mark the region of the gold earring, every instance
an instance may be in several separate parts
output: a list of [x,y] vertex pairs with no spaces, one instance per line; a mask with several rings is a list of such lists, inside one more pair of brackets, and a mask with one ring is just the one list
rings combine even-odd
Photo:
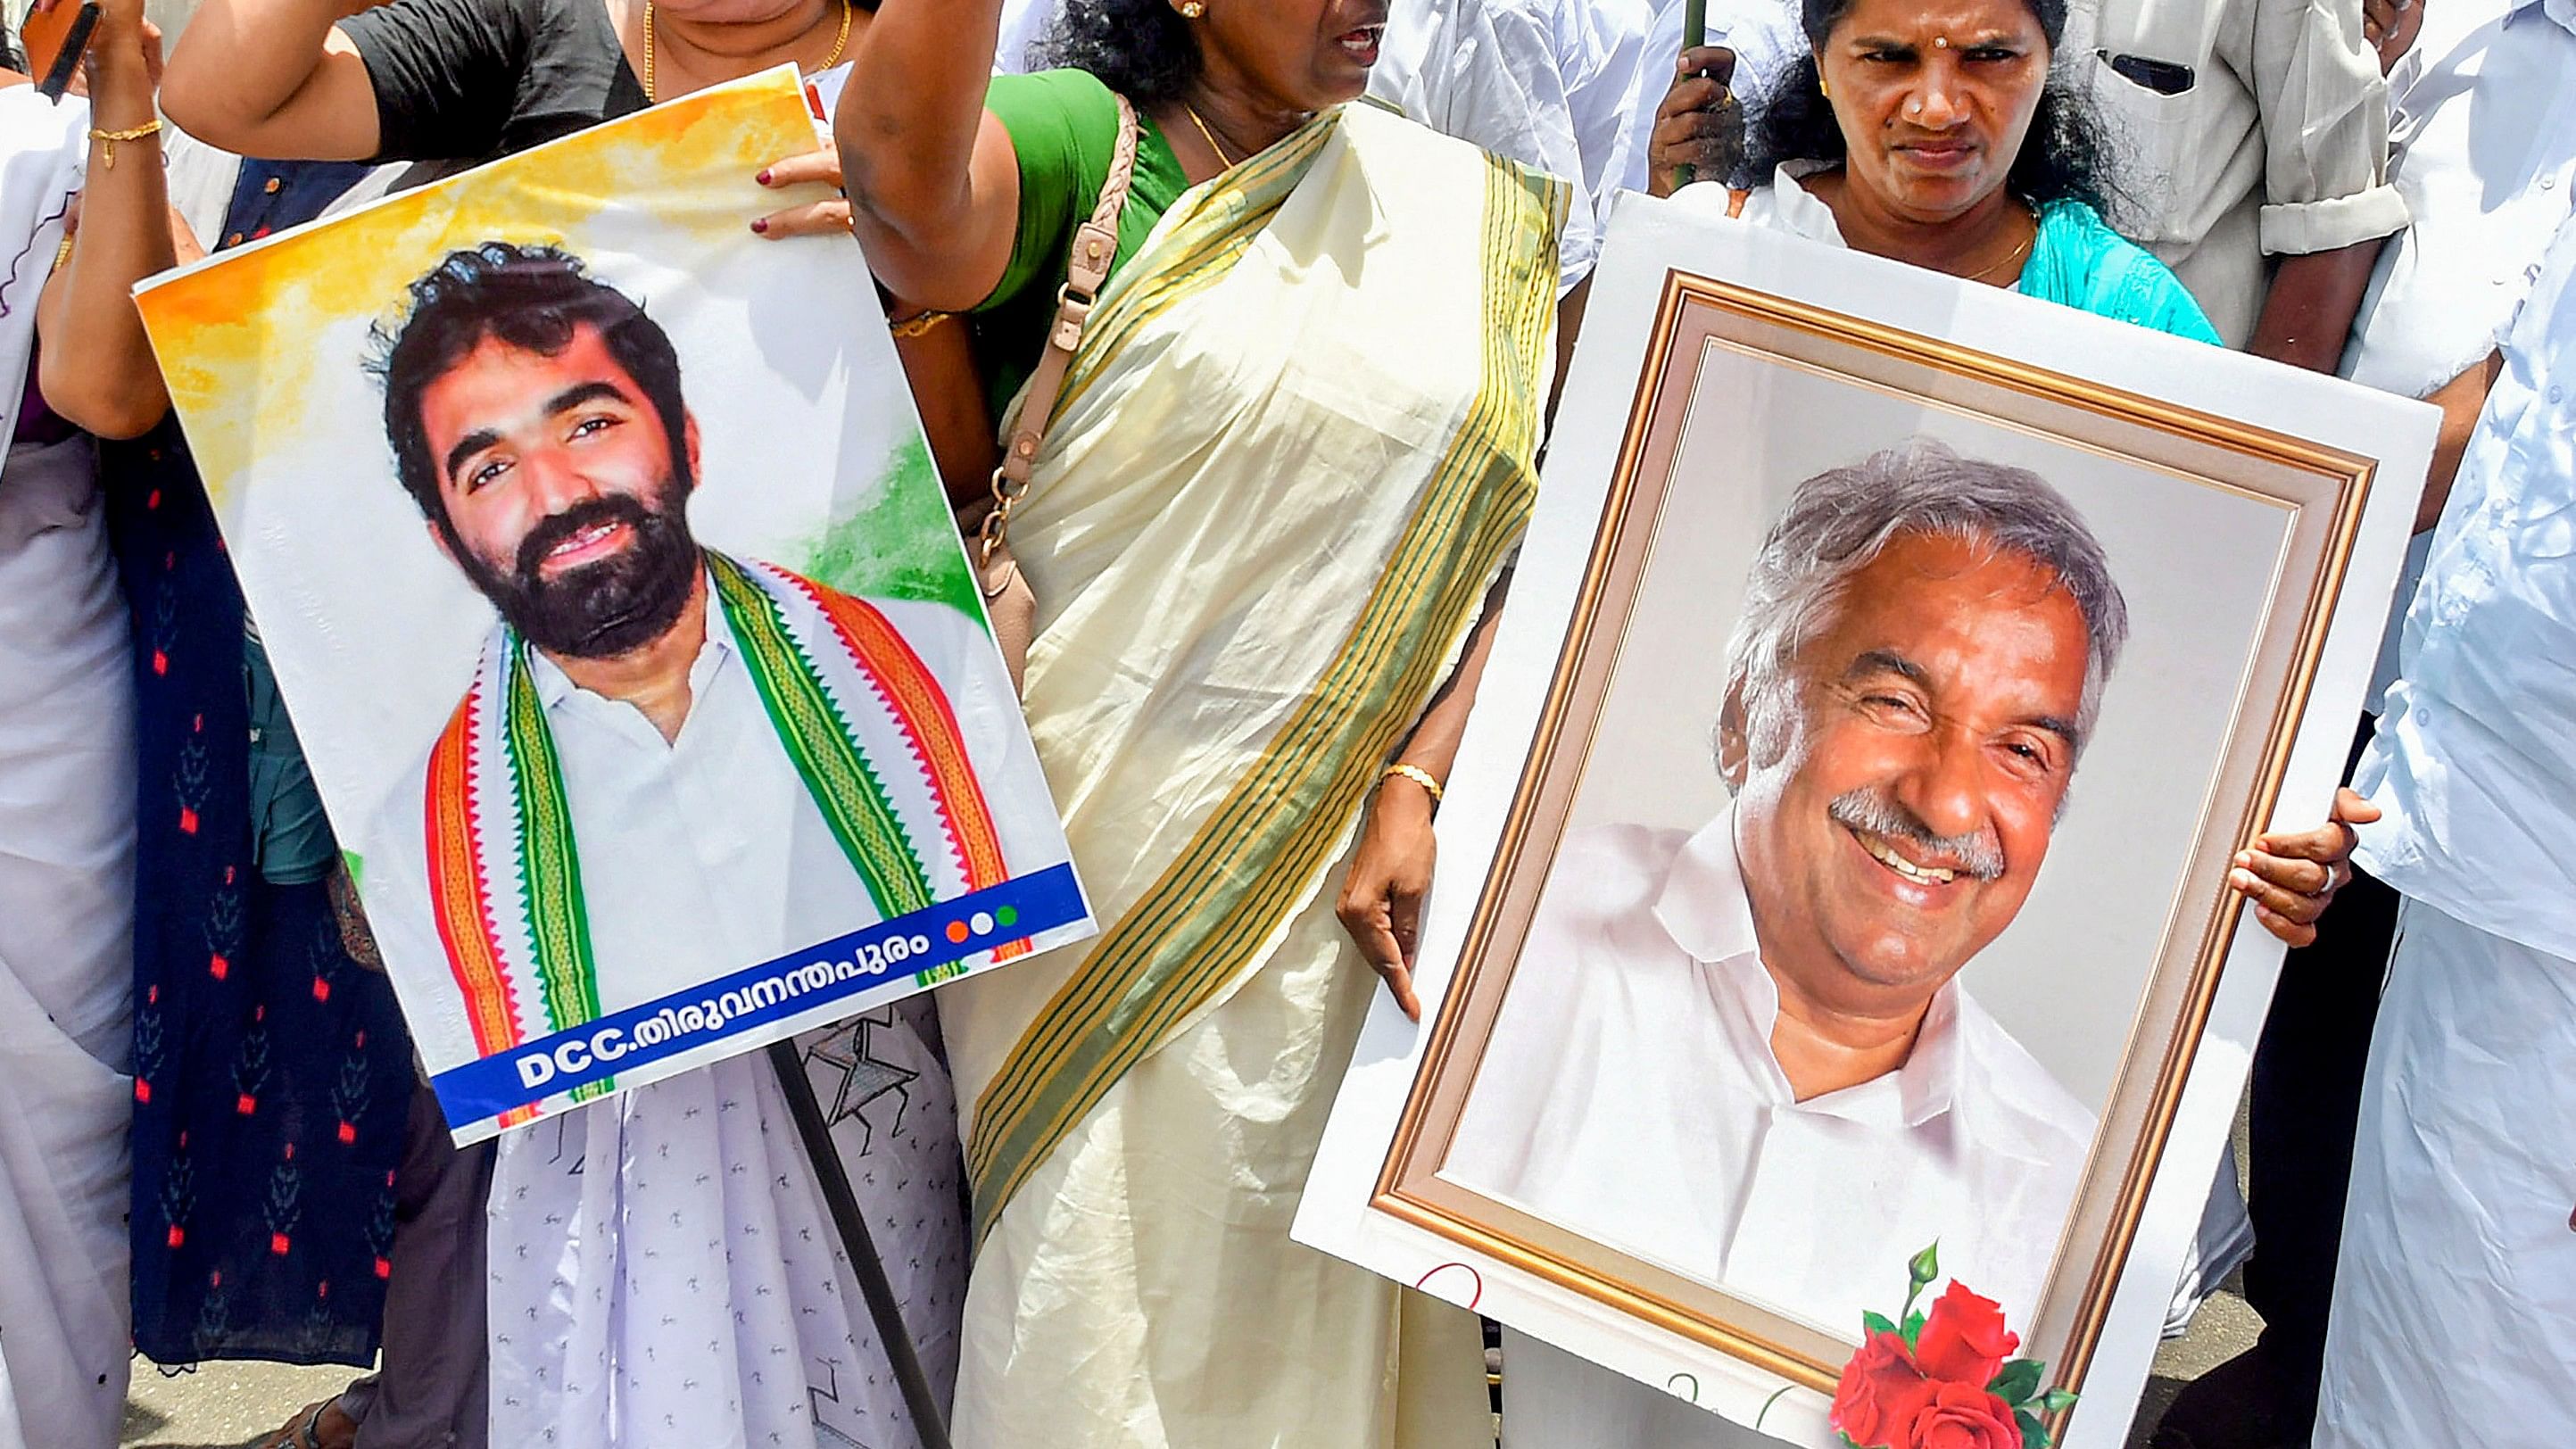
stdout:
[[1820,95],[1829,100],[1831,94],[1829,84],[1819,75],[1819,89]]
[[1185,0],[1179,7],[1179,12],[1186,20],[1197,20],[1205,14],[1205,6],[1202,0]]

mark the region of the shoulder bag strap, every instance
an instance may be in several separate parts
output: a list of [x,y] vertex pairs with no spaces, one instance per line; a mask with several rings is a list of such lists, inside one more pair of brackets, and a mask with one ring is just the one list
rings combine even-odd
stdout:
[[1004,456],[991,481],[993,505],[980,526],[979,563],[989,564],[1006,543],[1010,513],[1026,491],[1054,409],[1099,291],[1107,280],[1117,250],[1119,220],[1132,184],[1140,133],[1136,112],[1125,96],[1115,96],[1119,118],[1119,131],[1113,158],[1092,216],[1075,229],[1068,255],[1066,280],[1059,290],[1057,312],[1048,333],[1045,350],[1030,379],[1019,414],[1006,441]]

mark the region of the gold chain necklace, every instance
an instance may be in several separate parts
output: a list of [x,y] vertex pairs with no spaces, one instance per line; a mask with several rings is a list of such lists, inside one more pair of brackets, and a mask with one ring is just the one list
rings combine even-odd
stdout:
[[1230,169],[1239,162],[1229,153],[1194,107],[1184,101],[1184,111],[1225,168]]
[[[649,105],[658,102],[655,27],[653,0],[643,0],[643,64],[642,85]],[[830,52],[815,70],[828,70],[842,58],[852,28],[854,7],[851,0],[842,0],[838,31]]]
[[1973,283],[1982,281],[2025,257],[2035,245],[2038,227],[2034,216],[2032,234],[2006,257],[1973,273],[1965,274],[1962,279]]

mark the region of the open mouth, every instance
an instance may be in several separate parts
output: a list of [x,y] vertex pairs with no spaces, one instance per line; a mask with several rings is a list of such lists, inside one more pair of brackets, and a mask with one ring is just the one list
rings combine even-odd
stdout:
[[578,529],[547,549],[540,563],[541,570],[548,573],[558,573],[612,553],[631,531],[628,524],[621,520],[608,520]]
[[1353,29],[1337,37],[1337,42],[1346,54],[1363,66],[1373,65],[1378,58],[1385,25],[1377,24]]
[[1885,838],[1871,833],[1853,829],[1851,835],[1871,857],[1904,880],[1920,885],[1937,886],[1952,883],[1962,873],[1954,868],[1919,864],[1904,856]]

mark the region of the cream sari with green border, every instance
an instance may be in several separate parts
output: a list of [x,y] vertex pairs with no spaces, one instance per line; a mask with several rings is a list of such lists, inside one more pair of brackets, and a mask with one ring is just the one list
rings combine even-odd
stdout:
[[1178,201],[1096,310],[1011,539],[1041,603],[1025,704],[1103,936],[942,990],[939,1003],[968,1137],[978,1248],[954,1427],[960,1449],[1491,1444],[1474,1320],[1290,1242],[1289,1224],[1376,980],[1340,931],[1330,901],[1381,764],[1447,676],[1529,511],[1552,348],[1562,185],[1393,116],[1358,105],[1328,114]]

